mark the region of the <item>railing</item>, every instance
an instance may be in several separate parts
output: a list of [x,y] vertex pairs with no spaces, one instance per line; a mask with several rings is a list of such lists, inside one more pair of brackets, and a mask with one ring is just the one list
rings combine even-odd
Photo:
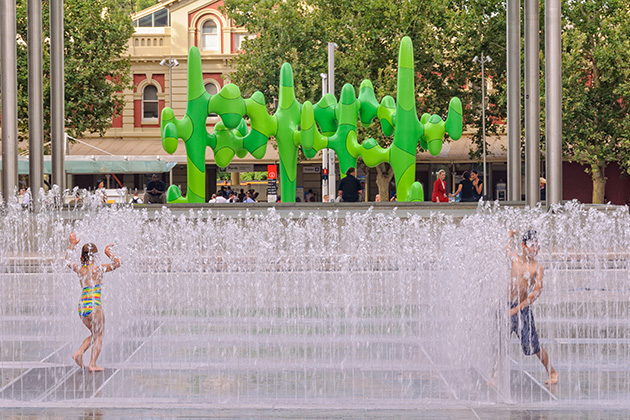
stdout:
[[134,34],[129,43],[129,49],[132,56],[152,55],[160,55],[169,54],[171,49],[171,45],[170,28],[158,28],[163,29],[162,33],[145,33],[143,32]]

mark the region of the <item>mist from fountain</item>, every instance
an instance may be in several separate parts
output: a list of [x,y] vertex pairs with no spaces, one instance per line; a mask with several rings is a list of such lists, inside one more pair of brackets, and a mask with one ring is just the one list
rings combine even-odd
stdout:
[[[272,209],[265,214],[243,212],[242,217],[228,217],[204,208],[178,214],[166,207],[156,213],[128,207],[100,208],[94,204],[71,212],[51,209],[33,215],[13,203],[0,218],[0,405],[73,402],[89,405],[197,405],[248,407],[408,408],[503,403],[630,404],[630,327],[628,269],[630,218],[626,209],[594,210],[572,202],[552,213],[486,204],[475,214],[461,219],[437,212],[429,217],[337,212],[300,214],[285,219]],[[505,250],[509,229],[538,230],[541,248],[539,259],[545,267],[544,290],[533,308],[541,341],[560,375],[560,383],[552,388],[543,385],[546,375],[537,358],[522,356],[519,340],[504,333],[509,265]],[[72,230],[85,242],[95,242],[101,254],[109,242],[124,265],[103,278],[103,303],[106,319],[105,340],[99,364],[107,370],[94,374],[79,369],[70,358],[88,332],[75,312],[81,288],[76,276],[62,260]],[[486,385],[495,366],[498,370],[496,387]]]

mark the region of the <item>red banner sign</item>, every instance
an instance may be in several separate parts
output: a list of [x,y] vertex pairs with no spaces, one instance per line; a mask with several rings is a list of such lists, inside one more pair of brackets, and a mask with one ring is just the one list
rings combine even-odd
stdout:
[[277,165],[267,165],[268,177],[268,179],[277,179]]

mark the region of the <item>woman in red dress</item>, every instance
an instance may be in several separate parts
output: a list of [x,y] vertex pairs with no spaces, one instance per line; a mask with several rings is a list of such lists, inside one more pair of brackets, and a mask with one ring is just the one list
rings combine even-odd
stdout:
[[446,174],[444,170],[439,170],[437,174],[437,178],[435,182],[433,187],[432,200],[434,202],[449,202],[448,196],[446,192],[446,187],[445,180]]

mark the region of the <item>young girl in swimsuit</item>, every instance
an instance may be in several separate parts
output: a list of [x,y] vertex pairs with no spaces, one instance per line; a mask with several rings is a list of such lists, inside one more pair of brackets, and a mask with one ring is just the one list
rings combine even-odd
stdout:
[[[82,246],[81,257],[81,264],[72,263],[68,259],[68,253],[66,253],[67,264],[78,276],[83,289],[79,303],[78,312],[85,326],[90,330],[91,334],[84,340],[79,349],[72,357],[79,367],[83,368],[83,355],[92,344],[91,359],[88,368],[90,372],[104,370],[95,364],[101,350],[104,330],[105,317],[101,305],[101,285],[104,272],[112,271],[121,266],[121,260],[112,254],[111,250],[112,244],[106,246],[104,253],[112,262],[108,264],[95,265],[94,257],[98,250],[92,242]],[[69,235],[70,246],[68,252],[74,249],[80,240],[74,232]]]

